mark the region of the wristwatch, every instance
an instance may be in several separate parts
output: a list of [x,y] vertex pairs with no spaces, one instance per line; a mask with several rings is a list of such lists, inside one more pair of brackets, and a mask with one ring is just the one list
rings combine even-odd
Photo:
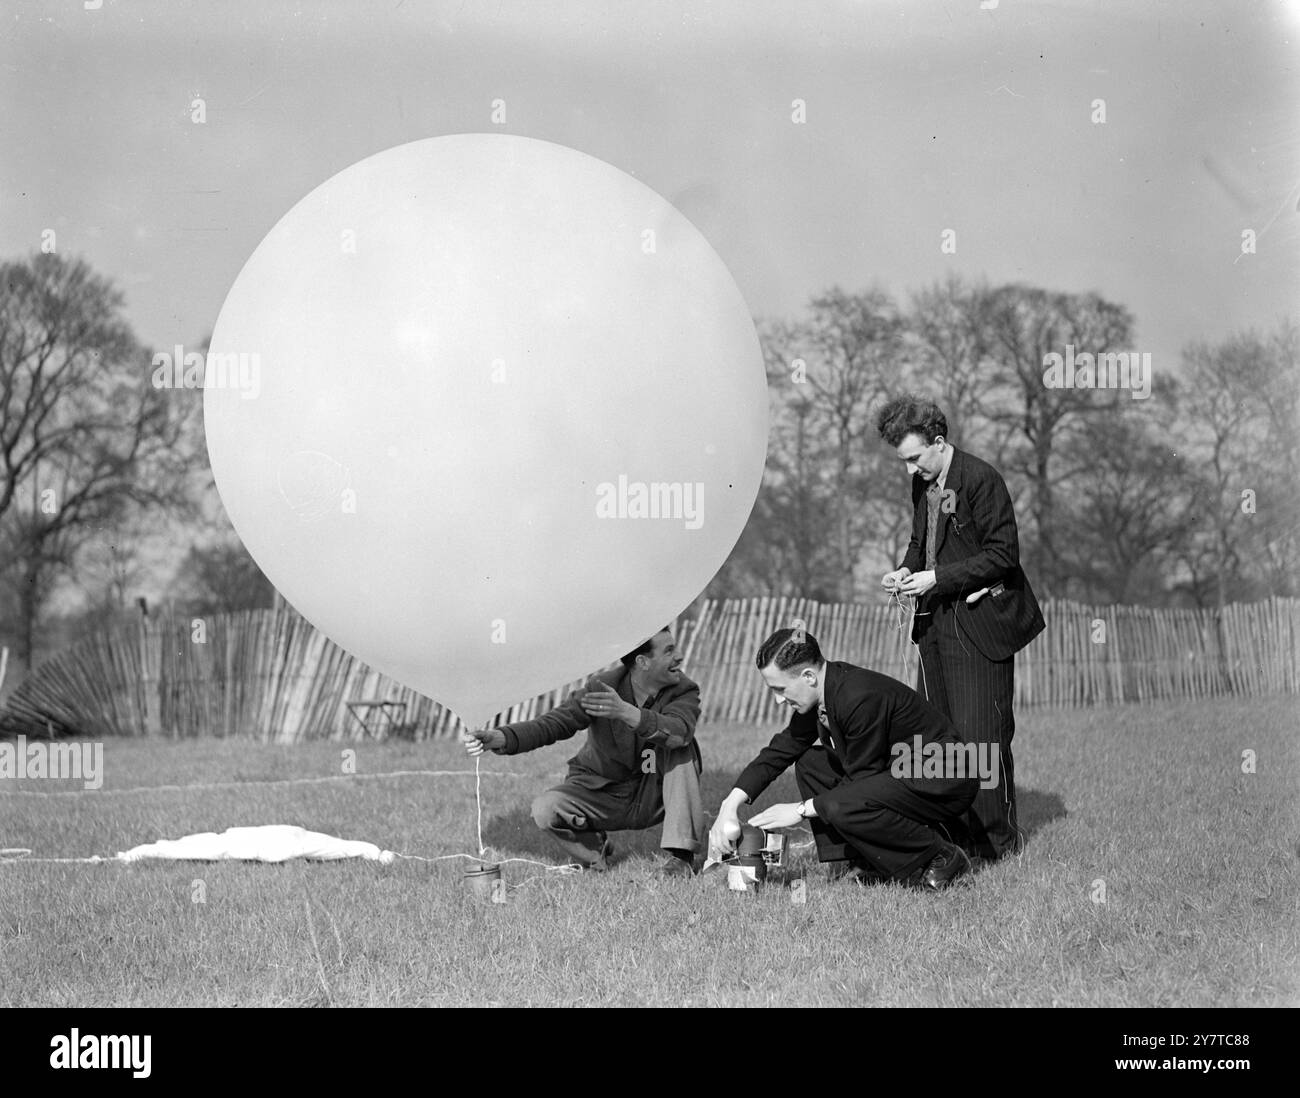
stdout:
[[798,814],[801,819],[806,819],[808,818],[805,812],[805,807],[809,802],[807,800],[799,802]]

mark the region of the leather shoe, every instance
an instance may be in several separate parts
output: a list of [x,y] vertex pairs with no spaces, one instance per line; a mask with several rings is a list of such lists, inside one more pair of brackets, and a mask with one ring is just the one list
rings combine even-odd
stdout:
[[921,889],[938,891],[947,887],[964,874],[970,873],[972,869],[969,857],[958,845],[944,842],[940,852],[924,869],[917,884]]
[[610,869],[615,852],[612,841],[606,837],[603,841],[600,851],[594,860],[576,863],[583,872],[605,872]]
[[862,886],[881,883],[887,879],[877,871],[862,863],[851,860],[829,863],[827,874],[827,880],[832,883],[841,881],[854,882]]
[[692,877],[695,873],[693,863],[669,854],[661,859],[655,870],[655,875],[660,878],[673,877]]

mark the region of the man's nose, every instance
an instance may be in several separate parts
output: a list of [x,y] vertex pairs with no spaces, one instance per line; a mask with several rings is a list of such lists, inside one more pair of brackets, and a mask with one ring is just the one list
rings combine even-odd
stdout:
[[909,475],[915,475],[918,471],[919,467],[914,463],[907,463],[907,471]]

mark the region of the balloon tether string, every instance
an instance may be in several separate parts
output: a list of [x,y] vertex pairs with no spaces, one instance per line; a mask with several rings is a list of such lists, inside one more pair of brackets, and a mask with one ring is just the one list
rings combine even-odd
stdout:
[[483,842],[482,827],[481,776],[480,770],[481,756],[475,756],[475,795],[476,801],[478,846],[480,859],[485,854],[486,850]]

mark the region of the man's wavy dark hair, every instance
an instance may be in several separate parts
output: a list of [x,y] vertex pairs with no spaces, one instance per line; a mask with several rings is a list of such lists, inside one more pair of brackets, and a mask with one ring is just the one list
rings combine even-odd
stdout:
[[938,435],[948,436],[948,425],[942,410],[933,402],[911,394],[906,394],[888,402],[880,411],[877,418],[877,428],[881,437],[889,446],[897,447],[908,434],[914,433],[920,435],[927,444],[932,444]]
[[794,629],[784,627],[770,635],[759,648],[756,655],[756,664],[760,671],[773,664],[779,670],[785,671],[806,666],[817,666],[823,662],[823,656],[817,641],[813,635],[805,631],[805,640],[801,643],[792,640]]
[[622,665],[626,668],[631,668],[635,663],[636,657],[643,654],[650,655],[653,651],[653,638],[660,633],[671,629],[670,625],[666,625],[660,630],[632,651],[620,657]]

